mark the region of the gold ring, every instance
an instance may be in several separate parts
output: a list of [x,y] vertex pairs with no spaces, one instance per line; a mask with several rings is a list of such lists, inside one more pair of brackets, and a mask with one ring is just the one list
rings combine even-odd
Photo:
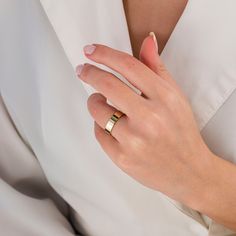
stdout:
[[111,135],[111,132],[115,124],[119,119],[120,117],[124,115],[124,113],[118,110],[115,112],[114,112],[110,119],[108,121],[105,127],[105,132],[110,135]]

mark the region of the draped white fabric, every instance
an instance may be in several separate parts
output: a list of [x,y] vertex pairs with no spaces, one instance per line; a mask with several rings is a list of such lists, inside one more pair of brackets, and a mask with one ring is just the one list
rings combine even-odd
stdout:
[[[0,229],[7,235],[57,235],[62,236],[73,235],[68,219],[72,221],[74,227],[85,235],[96,236],[136,235],[141,236],[165,235],[198,236],[206,235],[209,229],[209,235],[229,235],[231,231],[215,223],[193,210],[137,183],[113,164],[96,141],[93,131],[93,120],[87,110],[86,103],[88,96],[93,93],[94,89],[76,78],[74,69],[77,64],[86,62],[93,63],[102,68],[109,70],[132,87],[124,78],[110,69],[87,60],[82,52],[83,46],[90,43],[101,43],[132,54],[131,46],[122,1],[90,0],[43,0],[39,1],[21,0],[0,0],[0,91],[2,96],[0,123],[0,175],[1,179],[0,192]],[[234,0],[223,1],[219,0],[190,0],[163,51],[161,56],[173,76],[189,98],[200,129],[204,138],[212,150],[231,161],[236,161],[236,151],[234,143],[236,139],[235,114],[229,115],[236,103],[236,99],[233,93],[236,86],[236,45],[236,31],[233,26],[236,19],[234,12],[236,5]],[[33,193],[28,192],[36,185]],[[63,201],[53,190],[61,196]],[[24,218],[19,217],[24,213]]]

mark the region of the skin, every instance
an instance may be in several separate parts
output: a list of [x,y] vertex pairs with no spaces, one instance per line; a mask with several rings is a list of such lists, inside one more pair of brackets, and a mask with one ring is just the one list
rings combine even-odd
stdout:
[[[170,74],[161,60],[158,52],[158,48],[152,36],[146,36],[142,43],[138,58],[129,54],[101,44],[94,44],[97,49],[90,55],[84,51],[86,57],[95,62],[107,66],[121,74],[133,85],[143,93],[138,94],[113,74],[88,63],[85,63],[79,78],[93,87],[98,91],[89,97],[87,103],[89,112],[94,119],[94,130],[96,139],[107,154],[118,167],[130,176],[145,186],[161,192],[174,199],[208,216],[217,222],[231,229],[236,231],[236,166],[216,155],[208,148],[201,136],[190,105],[187,99]],[[112,135],[108,135],[104,130],[107,121],[117,109],[125,113],[115,125],[112,131]],[[107,103],[107,99],[111,101],[115,108]]]
[[188,0],[141,0],[137,1],[131,0],[123,0],[124,9],[128,26],[131,44],[132,45],[133,55],[137,58],[139,58],[139,53],[141,45],[143,40],[150,31],[154,31],[158,38],[158,46],[159,54],[161,53],[174,28],[176,24],[183,12],[187,4]]

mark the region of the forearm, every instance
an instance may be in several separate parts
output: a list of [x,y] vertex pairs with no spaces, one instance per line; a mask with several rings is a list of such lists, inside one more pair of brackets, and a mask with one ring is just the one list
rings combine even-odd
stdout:
[[212,165],[206,174],[206,178],[205,184],[202,188],[202,193],[200,197],[193,202],[193,208],[204,214],[208,216],[215,221],[233,230],[236,230],[236,165],[233,164],[215,155],[214,154]]

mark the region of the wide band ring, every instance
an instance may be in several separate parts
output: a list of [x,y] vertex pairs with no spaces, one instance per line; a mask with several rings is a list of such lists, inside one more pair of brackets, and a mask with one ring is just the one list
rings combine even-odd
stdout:
[[104,129],[107,134],[111,135],[111,132],[114,126],[119,119],[120,117],[124,115],[124,113],[118,110],[115,112],[114,112],[110,119],[108,121],[105,127],[105,129]]

